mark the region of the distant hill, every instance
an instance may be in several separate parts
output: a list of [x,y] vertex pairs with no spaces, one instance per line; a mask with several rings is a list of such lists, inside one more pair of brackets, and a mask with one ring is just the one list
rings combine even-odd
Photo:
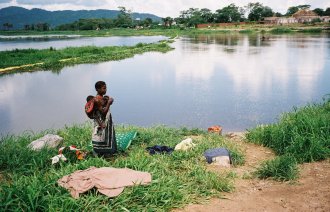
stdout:
[[[56,11],[49,11],[41,9],[35,8],[30,10],[20,7],[15,7],[13,6],[0,9],[0,29],[4,29],[3,24],[8,23],[12,24],[14,29],[23,29],[26,24],[48,23],[51,27],[55,27],[64,24],[71,23],[80,19],[99,18],[116,18],[119,13],[119,10],[105,10],[101,9],[97,10],[82,10],[74,11],[70,10]],[[153,21],[161,21],[161,17],[152,14],[144,13],[132,13],[133,19],[139,18],[143,20],[150,17]]]

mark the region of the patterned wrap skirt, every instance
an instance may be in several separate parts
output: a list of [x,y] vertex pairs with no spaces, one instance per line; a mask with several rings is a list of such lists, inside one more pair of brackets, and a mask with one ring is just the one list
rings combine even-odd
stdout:
[[107,155],[115,153],[117,150],[117,146],[115,132],[114,125],[112,121],[112,117],[110,111],[111,110],[109,110],[106,116],[102,121],[107,126],[103,129],[101,128],[98,123],[96,119],[97,118],[101,119],[101,114],[99,113],[96,114],[93,124],[92,143],[94,152],[99,155]]

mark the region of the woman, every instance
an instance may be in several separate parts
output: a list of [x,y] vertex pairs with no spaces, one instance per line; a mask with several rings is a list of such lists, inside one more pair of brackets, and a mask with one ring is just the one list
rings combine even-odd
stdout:
[[117,150],[117,146],[114,127],[112,120],[112,117],[110,111],[110,106],[114,102],[113,98],[109,97],[110,96],[105,95],[107,90],[106,83],[102,81],[96,82],[95,87],[97,94],[94,98],[93,123],[93,128],[92,139],[93,151],[98,155],[107,155],[115,153]]

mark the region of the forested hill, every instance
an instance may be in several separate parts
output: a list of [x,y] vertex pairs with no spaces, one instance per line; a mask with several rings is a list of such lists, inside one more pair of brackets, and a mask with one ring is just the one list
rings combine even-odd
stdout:
[[[29,24],[48,23],[51,27],[55,27],[64,24],[71,23],[80,19],[99,18],[116,18],[119,13],[119,10],[105,10],[101,9],[97,10],[82,10],[74,11],[70,10],[56,11],[49,11],[36,8],[30,10],[20,7],[8,7],[0,9],[0,29],[4,29],[4,24],[9,23],[12,25],[11,29],[23,29],[25,25]],[[142,20],[150,17],[153,21],[161,21],[161,18],[157,16],[152,14],[142,13],[132,13],[132,19],[140,18]]]

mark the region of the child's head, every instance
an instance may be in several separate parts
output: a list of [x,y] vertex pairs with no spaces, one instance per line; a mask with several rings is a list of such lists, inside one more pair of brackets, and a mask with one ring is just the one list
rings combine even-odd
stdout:
[[104,95],[106,92],[107,91],[106,84],[104,81],[99,81],[95,83],[95,88],[98,94],[100,95]]
[[90,95],[86,98],[87,103],[88,102],[94,98],[94,96]]

